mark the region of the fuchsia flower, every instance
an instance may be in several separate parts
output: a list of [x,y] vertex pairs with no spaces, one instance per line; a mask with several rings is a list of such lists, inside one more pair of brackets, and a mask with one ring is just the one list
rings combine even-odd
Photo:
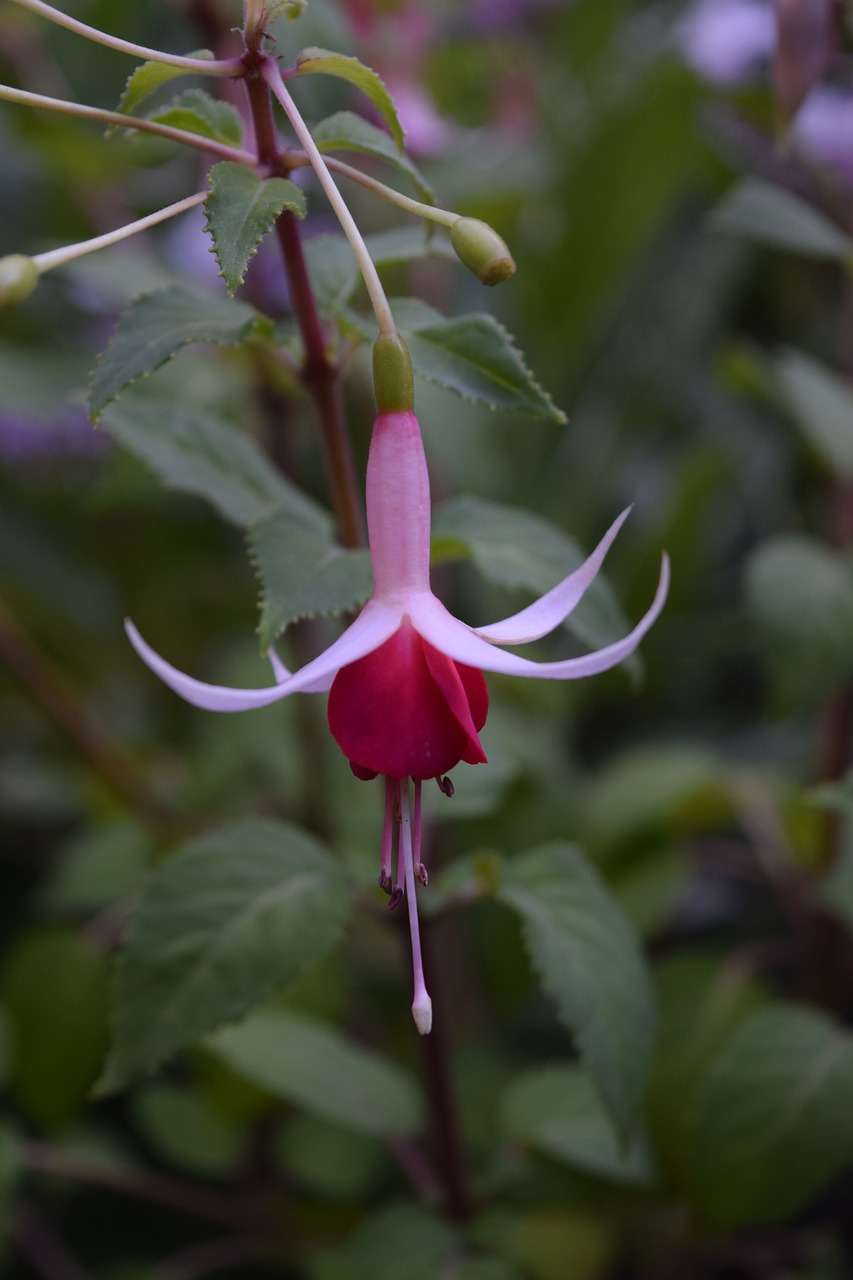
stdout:
[[[352,625],[320,655],[293,675],[271,654],[278,683],[272,688],[248,690],[209,685],[182,674],[157,655],[128,621],[127,632],[139,655],[163,681],[191,704],[214,711],[241,711],[266,705],[293,693],[329,691],[328,716],[331,731],[358,778],[386,777],[386,800],[379,885],[391,895],[391,907],[407,895],[414,968],[413,1016],[421,1035],[431,1030],[431,1003],[423,979],[414,881],[428,882],[421,858],[420,792],[423,779],[435,778],[449,795],[453,790],[446,773],[461,761],[474,764],[487,762],[478,735],[487,718],[488,698],[483,671],[559,680],[583,678],[616,666],[633,652],[662,610],[668,587],[668,561],[664,555],[658,588],[650,609],[627,637],[594,653],[562,661],[537,663],[494,647],[521,644],[548,634],[573,610],[596,575],[628,512],[623,512],[584,564],[532,605],[494,625],[473,629],[450,614],[432,593],[429,580],[430,522],[429,480],[418,421],[412,411],[380,412],[375,424],[368,461],[366,503],[374,592]],[[398,833],[398,885],[391,879],[395,827]]]

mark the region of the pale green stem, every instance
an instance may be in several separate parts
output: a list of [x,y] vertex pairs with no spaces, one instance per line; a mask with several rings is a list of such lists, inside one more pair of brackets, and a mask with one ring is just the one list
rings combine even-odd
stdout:
[[[418,201],[403,194],[350,165],[331,156],[325,156],[325,162],[331,170],[356,182],[406,211],[433,222],[449,227],[459,220],[460,214]],[[289,167],[296,168],[312,164],[306,152],[288,152],[286,159]]]
[[171,218],[199,204],[206,199],[208,193],[204,190],[113,231],[90,239],[32,256],[32,260],[40,274],[53,269],[77,258],[110,246]]
[[263,65],[263,75],[283,109],[306,154],[309,161],[337,217],[354,254],[368,292],[381,334],[395,335],[397,331],[384,289],[360,231],[333,179],[325,160],[316,145],[305,122],[301,116],[282,79],[277,66],[272,60],[266,59]]
[[254,167],[257,163],[254,154],[197,134],[148,120],[30,92],[0,84],[0,98],[26,106],[49,110],[125,128],[151,133],[179,143],[207,151],[222,158]]
[[203,59],[171,54],[119,39],[75,19],[41,0],[14,0],[14,2],[49,20],[91,40],[110,48],[143,59],[177,67],[196,74],[216,76],[238,76],[244,71],[241,58],[223,60]]

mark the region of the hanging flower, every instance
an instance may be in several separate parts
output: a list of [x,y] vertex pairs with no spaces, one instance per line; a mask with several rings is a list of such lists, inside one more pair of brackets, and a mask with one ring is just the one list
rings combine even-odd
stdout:
[[[368,459],[366,507],[374,583],[373,595],[349,628],[319,656],[292,674],[270,653],[278,683],[272,688],[247,690],[204,684],[174,669],[147,645],[131,622],[126,623],[129,638],[146,664],[182,698],[204,709],[229,712],[261,707],[297,692],[329,691],[328,714],[330,730],[359,778],[386,777],[386,800],[379,885],[391,895],[391,907],[407,896],[414,964],[413,1018],[422,1035],[431,1029],[431,1006],[422,971],[414,880],[428,881],[421,857],[421,781],[434,777],[449,795],[453,789],[446,775],[458,762],[484,763],[486,759],[478,735],[487,718],[488,696],[483,671],[558,680],[585,678],[613,667],[632,654],[663,608],[668,586],[668,562],[664,556],[658,589],[649,611],[625,638],[598,651],[562,661],[538,663],[494,647],[521,644],[548,634],[573,610],[596,575],[628,512],[622,512],[587,561],[532,605],[494,625],[474,629],[452,616],[431,591],[429,578],[430,524],[429,480],[418,421],[412,411],[381,411],[376,420]],[[392,878],[394,831],[398,836],[398,880]]]

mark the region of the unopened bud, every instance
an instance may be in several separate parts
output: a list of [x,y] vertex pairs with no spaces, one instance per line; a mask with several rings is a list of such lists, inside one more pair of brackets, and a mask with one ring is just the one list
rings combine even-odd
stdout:
[[13,254],[0,258],[0,307],[9,307],[24,301],[34,290],[38,282],[38,271],[34,260],[21,254]]
[[501,237],[486,223],[477,219],[462,217],[454,222],[450,230],[451,243],[460,261],[474,273],[482,283],[492,286],[505,281],[515,273],[516,266],[508,247]]
[[414,387],[411,360],[405,343],[399,334],[380,334],[373,347],[373,380],[378,412],[407,412],[414,409]]

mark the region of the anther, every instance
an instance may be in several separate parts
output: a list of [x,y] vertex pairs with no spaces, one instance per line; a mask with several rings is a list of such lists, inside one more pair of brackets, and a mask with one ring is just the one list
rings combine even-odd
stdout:
[[436,777],[436,782],[440,790],[449,798],[453,796],[455,792],[454,784],[448,776],[444,776],[442,777]]
[[393,890],[391,891],[388,906],[389,911],[395,909],[399,904],[403,897],[404,891],[401,885],[393,886]]
[[425,866],[421,861],[414,866],[414,874],[422,886],[426,887],[429,882],[429,878],[427,870]]

